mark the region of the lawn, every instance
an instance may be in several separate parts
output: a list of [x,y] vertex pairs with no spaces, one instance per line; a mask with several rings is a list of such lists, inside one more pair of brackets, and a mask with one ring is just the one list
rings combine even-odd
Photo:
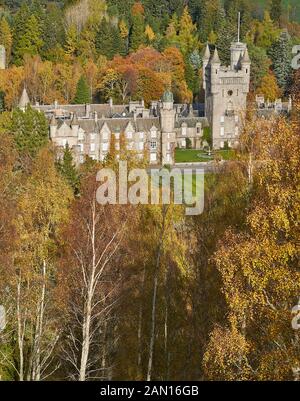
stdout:
[[175,152],[175,162],[178,163],[186,163],[201,162],[205,162],[212,161],[215,157],[220,156],[224,160],[233,160],[235,157],[235,151],[231,149],[228,150],[224,150],[214,151],[214,155],[210,156],[209,156],[204,152],[200,150],[190,149],[176,149]]
[[177,163],[194,162],[204,162],[208,161],[213,160],[213,157],[211,157],[207,156],[204,152],[200,150],[190,149],[176,149],[175,152],[175,160]]

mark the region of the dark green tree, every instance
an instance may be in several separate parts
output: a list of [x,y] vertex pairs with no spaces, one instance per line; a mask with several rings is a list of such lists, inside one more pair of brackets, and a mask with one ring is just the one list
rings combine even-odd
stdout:
[[115,54],[125,55],[126,51],[125,47],[125,43],[120,34],[119,28],[110,24],[104,17],[101,22],[98,30],[96,34],[95,45],[98,54],[105,55],[108,59],[112,59]]
[[12,134],[17,149],[20,155],[27,155],[34,157],[40,149],[48,143],[49,134],[48,123],[44,114],[34,109],[29,104],[24,112],[18,108],[14,110],[8,123],[6,130]]
[[89,88],[88,84],[84,76],[81,76],[77,84],[76,93],[73,103],[76,104],[83,104],[90,103],[91,99],[90,89]]
[[57,168],[58,170],[66,180],[70,186],[73,190],[76,196],[79,192],[79,186],[80,182],[78,173],[75,164],[74,164],[72,152],[68,144],[67,144],[64,150],[64,153],[62,159],[60,159],[57,163]]
[[204,0],[201,6],[201,10],[197,22],[199,27],[200,39],[202,42],[206,42],[210,33],[213,32],[217,34],[221,31],[225,23],[225,12],[221,0]]
[[4,99],[5,95],[3,91],[0,91],[0,113],[4,111],[5,110],[5,106]]
[[218,50],[220,59],[222,63],[222,64],[229,65],[230,63],[230,43],[237,40],[236,30],[235,26],[232,25],[232,23],[226,20],[226,21],[221,28],[218,34],[218,37],[216,45]]
[[44,44],[43,45],[43,54],[45,58],[51,58],[51,50],[55,49],[59,45],[63,46],[65,39],[65,32],[63,14],[60,8],[54,3],[50,3],[47,7],[47,18],[44,19],[42,36]]
[[267,74],[271,65],[271,61],[266,52],[264,48],[258,47],[254,45],[248,45],[249,57],[250,55],[251,63],[251,83],[253,87],[253,89],[255,89],[260,86],[262,78]]
[[272,20],[278,25],[280,24],[280,20],[282,15],[282,0],[271,0],[270,11],[270,15]]
[[269,51],[270,56],[272,61],[272,68],[277,79],[279,87],[285,91],[286,91],[290,80],[292,75],[291,58],[292,54],[291,49],[291,44],[290,37],[287,31],[283,30],[278,40],[274,42]]
[[26,54],[33,55],[40,54],[43,45],[42,34],[40,23],[38,19],[37,19],[35,15],[31,15],[27,20],[25,24],[23,33],[19,37],[19,33],[16,38],[17,42],[14,48],[14,60],[17,65],[22,64],[24,55]]
[[130,51],[136,51],[139,47],[141,45],[145,42],[145,38],[144,34],[145,28],[144,21],[144,17],[142,14],[138,14],[132,17],[132,26],[130,32],[130,39],[129,37],[130,43]]

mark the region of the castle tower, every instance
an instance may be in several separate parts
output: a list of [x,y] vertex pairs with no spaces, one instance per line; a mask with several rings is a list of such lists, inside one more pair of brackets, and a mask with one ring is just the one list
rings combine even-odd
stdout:
[[50,138],[53,139],[55,137],[57,129],[57,122],[55,117],[54,114],[53,114],[50,121]]
[[162,102],[160,110],[161,136],[161,159],[162,165],[169,164],[173,164],[175,161],[175,148],[176,144],[175,123],[175,117],[174,102],[173,93],[168,90],[164,92],[162,98]]
[[18,106],[22,111],[25,111],[27,105],[30,104],[30,100],[27,92],[26,87],[24,87],[20,100]]
[[6,51],[4,46],[2,45],[0,45],[0,70],[6,68]]
[[217,48],[212,56],[207,62],[208,54],[206,51],[206,56],[203,61],[204,65],[204,72],[203,87],[205,91],[205,112],[211,127],[213,146],[216,149],[224,148],[226,143],[231,147],[238,145],[238,138],[246,109],[247,95],[249,91],[250,79],[250,69],[251,63],[246,44],[242,43],[238,41],[231,44],[230,50],[231,54],[231,61],[230,66],[222,66],[219,57]]

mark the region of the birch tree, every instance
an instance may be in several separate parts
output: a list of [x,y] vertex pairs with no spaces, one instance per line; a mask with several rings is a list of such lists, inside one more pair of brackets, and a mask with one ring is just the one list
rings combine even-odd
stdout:
[[[112,311],[118,299],[120,276],[120,270],[124,248],[125,235],[128,228],[128,222],[129,216],[127,207],[115,205],[98,205],[96,198],[96,188],[95,174],[86,178],[83,184],[81,198],[75,202],[72,208],[70,222],[64,234],[66,242],[62,265],[61,285],[66,286],[69,294],[68,303],[68,321],[65,331],[65,340],[63,348],[64,359],[69,363],[69,374],[71,378],[81,381],[110,377],[112,368],[107,350],[112,347],[117,339],[114,332],[114,317]],[[111,337],[107,341],[108,333],[111,333]]]

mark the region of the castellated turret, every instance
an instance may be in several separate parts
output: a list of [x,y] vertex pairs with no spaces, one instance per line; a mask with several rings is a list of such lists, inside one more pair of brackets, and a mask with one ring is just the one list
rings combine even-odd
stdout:
[[231,148],[237,145],[243,119],[245,114],[247,95],[249,91],[250,79],[250,71],[251,63],[246,44],[242,43],[238,41],[231,44],[230,51],[231,55],[230,66],[222,66],[217,49],[211,54],[209,47],[207,45],[203,59],[203,87],[205,91],[205,112],[212,130],[213,147],[217,149],[224,148],[226,142]]
[[6,51],[4,46],[2,45],[0,45],[0,70],[6,68]]

